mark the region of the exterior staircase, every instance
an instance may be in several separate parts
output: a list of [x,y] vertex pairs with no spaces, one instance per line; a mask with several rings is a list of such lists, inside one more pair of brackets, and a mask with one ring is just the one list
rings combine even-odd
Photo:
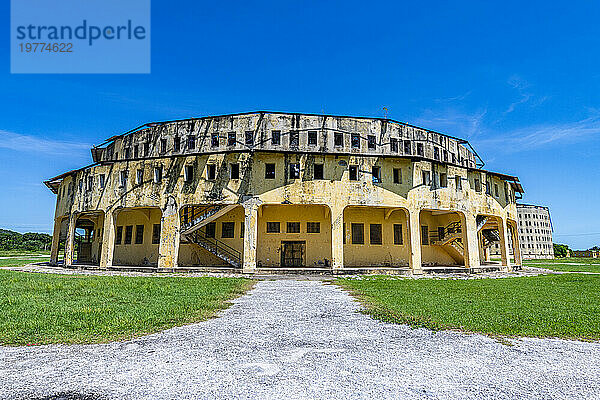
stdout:
[[441,246],[454,260],[458,264],[464,264],[464,246],[462,242],[462,228],[460,222],[456,221],[451,223],[444,228],[443,231],[432,232],[430,235],[430,244],[432,245]]
[[208,206],[187,206],[182,209],[181,216],[181,236],[184,242],[188,242],[201,247],[236,268],[241,268],[243,262],[242,257],[242,253],[230,246],[226,243],[206,234],[202,228],[233,209],[237,205],[210,205]]

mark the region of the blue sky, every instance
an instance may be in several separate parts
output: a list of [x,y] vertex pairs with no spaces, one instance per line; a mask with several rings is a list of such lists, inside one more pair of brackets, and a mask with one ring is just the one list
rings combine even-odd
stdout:
[[[91,162],[89,147],[112,135],[150,121],[258,110],[270,110],[372,116],[383,116],[383,106],[389,110],[389,117],[468,139],[486,162],[486,168],[519,176],[526,190],[523,201],[550,206],[557,241],[579,249],[600,244],[600,91],[600,3],[596,2],[451,2],[269,2],[172,2],[152,1],[152,73],[144,75],[10,75],[9,30],[6,23],[0,43],[0,228],[50,233],[56,197],[41,184],[44,179]],[[0,11],[5,22],[9,20],[9,2],[3,2]]]

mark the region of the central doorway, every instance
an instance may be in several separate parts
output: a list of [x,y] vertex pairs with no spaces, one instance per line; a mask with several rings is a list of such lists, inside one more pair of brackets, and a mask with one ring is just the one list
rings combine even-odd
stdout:
[[306,241],[282,241],[281,256],[281,267],[302,267],[306,264],[304,260],[306,251],[305,252],[306,245]]

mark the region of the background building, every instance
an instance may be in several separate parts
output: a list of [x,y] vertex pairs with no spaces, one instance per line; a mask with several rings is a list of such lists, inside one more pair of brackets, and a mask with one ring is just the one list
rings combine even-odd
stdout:
[[[50,179],[46,184],[57,196],[51,261],[57,263],[59,242],[65,241],[65,264],[97,265],[101,268],[122,267],[154,267],[161,270],[211,268],[240,269],[248,273],[292,269],[313,269],[340,272],[363,269],[423,271],[428,268],[447,266],[475,269],[487,263],[483,255],[492,244],[499,241],[503,268],[511,268],[508,252],[509,236],[518,244],[516,199],[523,190],[516,177],[481,169],[481,160],[467,141],[389,119],[303,114],[259,112],[150,123],[109,139],[91,150],[94,164]],[[518,252],[514,263],[521,262]]]

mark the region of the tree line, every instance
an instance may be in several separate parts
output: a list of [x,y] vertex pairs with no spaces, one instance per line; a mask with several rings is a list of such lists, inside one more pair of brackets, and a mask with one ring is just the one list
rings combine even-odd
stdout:
[[23,234],[5,229],[0,229],[0,250],[16,250],[39,251],[50,250],[52,241],[52,236],[44,233],[27,233]]

